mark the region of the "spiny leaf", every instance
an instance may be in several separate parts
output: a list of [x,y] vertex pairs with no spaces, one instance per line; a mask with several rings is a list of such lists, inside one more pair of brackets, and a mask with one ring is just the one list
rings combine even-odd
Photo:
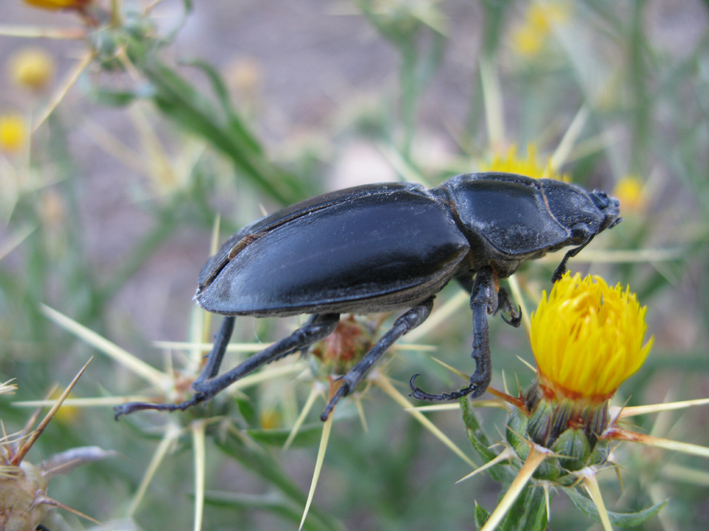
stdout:
[[489,449],[491,444],[481,427],[467,397],[463,397],[459,401],[464,423],[465,423],[470,441],[473,447],[484,460],[486,463],[497,457],[495,453]]
[[[639,526],[657,514],[666,505],[667,500],[659,503],[645,509],[630,513],[621,513],[608,511],[609,518],[612,524],[621,527],[630,527]],[[600,517],[596,508],[592,501],[575,489],[564,489],[578,509],[595,521],[600,523]]]
[[475,501],[475,506],[474,515],[476,527],[478,530],[482,528],[491,514],[476,502]]
[[518,530],[533,531],[542,531],[546,529],[547,523],[546,505],[544,498],[544,492],[541,488],[532,486],[527,486],[508,512],[505,519],[500,526],[501,531],[514,531]]
[[[207,491],[205,495],[205,503],[211,506],[250,510],[259,509],[267,511],[269,515],[278,515],[296,524],[300,521],[302,508],[298,506],[278,493],[272,492],[261,495],[244,494],[225,492]],[[315,518],[310,518],[305,523],[303,529],[307,531],[332,531],[327,523]]]
[[[291,429],[286,429],[267,430],[253,429],[246,432],[256,440],[264,444],[282,447],[290,435]],[[317,443],[320,438],[320,434],[322,430],[322,424],[314,424],[310,426],[300,428],[297,435],[293,439],[290,445],[292,447],[298,447],[311,446]]]

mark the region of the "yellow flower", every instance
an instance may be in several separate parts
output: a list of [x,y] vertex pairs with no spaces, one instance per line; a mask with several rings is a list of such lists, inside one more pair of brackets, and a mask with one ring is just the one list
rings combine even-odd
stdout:
[[16,114],[10,114],[6,115],[0,115],[0,150],[8,152],[17,152],[24,146],[27,136],[27,126],[23,117]]
[[25,3],[38,8],[51,10],[70,9],[81,9],[93,0],[23,0]]
[[270,408],[265,410],[260,413],[260,424],[262,429],[267,430],[273,430],[282,427],[282,419],[280,413],[275,409]]
[[54,75],[55,65],[52,57],[44,49],[33,47],[31,48],[24,48],[15,53],[10,59],[8,66],[9,77],[20,87],[27,88],[34,90],[40,90],[46,87],[51,81]]
[[545,292],[537,309],[531,316],[531,343],[539,371],[540,385],[546,394],[556,397],[600,403],[611,397],[621,383],[637,371],[644,362],[653,342],[653,337],[642,346],[647,326],[645,322],[646,307],[640,307],[635,295],[627,288],[624,292],[620,284],[611,289],[599,276],[588,276],[582,280],[579,274],[572,277],[568,273],[554,285],[548,299]]
[[538,54],[545,45],[553,25],[568,20],[570,5],[553,2],[542,3],[533,1],[525,14],[524,22],[512,31],[512,48],[521,56],[533,56]]
[[528,23],[540,31],[549,31],[552,25],[560,23],[568,20],[571,8],[571,4],[567,3],[553,2],[539,3],[541,2],[533,2],[530,6],[526,16]]
[[533,56],[539,53],[543,47],[546,41],[546,35],[542,34],[533,27],[527,24],[525,24],[515,29],[511,34],[513,48],[519,55],[526,56]]
[[[74,424],[78,421],[80,413],[80,408],[64,404],[56,413],[53,418],[62,425],[69,425]],[[61,391],[56,391],[49,396],[50,401],[58,399],[61,395]],[[74,394],[71,393],[66,397],[70,399],[76,398]]]
[[613,196],[619,199],[623,207],[624,213],[628,213],[641,211],[644,207],[646,202],[645,190],[641,179],[632,175],[626,175],[619,180],[616,185],[613,192]]
[[527,149],[527,158],[521,158],[517,156],[517,145],[511,145],[503,156],[495,155],[492,161],[487,165],[483,165],[480,171],[503,172],[507,172],[519,174],[534,178],[547,178],[561,180],[567,182],[571,179],[567,174],[560,174],[552,169],[549,157],[544,165],[540,164],[537,159],[537,150],[535,144],[528,144]]

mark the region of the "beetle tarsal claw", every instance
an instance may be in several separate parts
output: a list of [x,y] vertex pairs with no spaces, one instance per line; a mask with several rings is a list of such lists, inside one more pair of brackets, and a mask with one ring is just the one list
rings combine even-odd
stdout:
[[176,404],[162,404],[142,402],[132,402],[117,406],[114,407],[114,419],[119,420],[121,416],[133,413],[137,411],[149,410],[164,411],[172,412],[177,410],[184,411],[188,408],[206,400],[208,398],[202,393],[197,393],[189,400]]
[[415,380],[420,374],[414,374],[410,381],[410,386],[413,392],[408,395],[419,400],[426,401],[447,401],[456,400],[474,393],[479,388],[478,384],[472,384],[458,391],[447,393],[443,393],[435,395],[426,392],[422,390],[415,385]]
[[514,327],[517,328],[521,325],[522,319],[522,314],[521,305],[516,309],[513,307],[510,313],[510,317],[509,319],[504,316],[504,314],[501,314],[501,317],[505,323]]
[[340,398],[349,394],[349,386],[346,382],[342,382],[342,383],[330,400],[327,405],[320,417],[323,422],[325,422],[336,405]]

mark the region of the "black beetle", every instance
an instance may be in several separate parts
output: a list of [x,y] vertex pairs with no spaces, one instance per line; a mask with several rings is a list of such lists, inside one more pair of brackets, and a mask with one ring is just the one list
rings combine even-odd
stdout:
[[[619,202],[602,191],[588,192],[581,187],[556,180],[538,179],[507,173],[461,174],[430,190],[413,183],[389,183],[366,185],[326,194],[295,204],[251,224],[234,234],[202,268],[195,300],[206,311],[226,315],[202,374],[193,382],[194,397],[180,404],[131,403],[116,407],[116,417],[142,409],[181,410],[209,399],[239,379],[263,365],[305,349],[334,332],[341,313],[362,314],[406,310],[368,353],[341,380],[341,384],[320,417],[325,420],[339,399],[353,391],[373,365],[396,340],[428,318],[436,294],[453,278],[470,292],[474,335],[472,356],[477,364],[467,388],[434,396],[418,389],[411,378],[412,397],[424,400],[452,400],[471,394],[475,398],[487,390],[491,377],[487,316],[501,308],[511,315],[510,324],[518,326],[521,318],[497,281],[514,273],[522,261],[535,259],[569,245],[578,246],[567,252],[551,278],[556,282],[565,271],[567,261],[587,245],[596,234],[619,223]],[[311,317],[301,328],[223,374],[217,375],[233,329],[235,316],[278,317],[311,313]]]

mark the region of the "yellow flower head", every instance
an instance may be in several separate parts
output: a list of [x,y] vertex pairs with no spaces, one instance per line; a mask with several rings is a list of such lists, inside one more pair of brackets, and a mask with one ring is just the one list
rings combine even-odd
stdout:
[[523,23],[512,32],[512,47],[519,55],[529,57],[536,55],[543,49],[554,24],[561,23],[568,19],[571,5],[553,2],[532,2],[526,13]]
[[571,180],[567,174],[561,174],[553,170],[549,158],[544,165],[540,164],[537,159],[537,150],[535,144],[528,144],[527,149],[527,158],[517,157],[517,145],[511,145],[503,156],[495,155],[490,164],[482,167],[480,171],[505,172],[515,173],[534,178],[545,178],[561,180],[568,183]]
[[643,341],[647,326],[645,322],[646,307],[641,308],[634,294],[618,285],[611,289],[599,276],[588,276],[582,279],[578,273],[572,278],[568,272],[562,279],[555,283],[548,298],[545,291],[536,312],[531,316],[531,344],[539,371],[540,385],[550,396],[597,403],[605,401],[613,395],[621,383],[637,371],[645,360],[653,342],[653,337],[643,346]]
[[79,8],[83,8],[93,0],[24,0],[24,2],[32,6],[37,7],[42,9],[55,10]]
[[55,67],[53,59],[44,49],[33,47],[31,48],[24,48],[20,50],[11,57],[8,66],[8,70],[9,76],[18,86],[35,90],[40,90],[46,87],[51,81],[54,75]]
[[518,55],[528,57],[537,55],[542,49],[546,41],[546,34],[541,33],[535,28],[528,24],[524,24],[513,31],[511,35],[513,48]]
[[642,179],[631,175],[626,175],[619,180],[616,185],[613,192],[613,196],[619,199],[623,207],[624,212],[635,212],[642,211],[646,203],[646,196]]
[[25,144],[27,136],[27,125],[25,120],[22,116],[13,114],[7,115],[0,115],[0,150],[8,152],[18,152]]

